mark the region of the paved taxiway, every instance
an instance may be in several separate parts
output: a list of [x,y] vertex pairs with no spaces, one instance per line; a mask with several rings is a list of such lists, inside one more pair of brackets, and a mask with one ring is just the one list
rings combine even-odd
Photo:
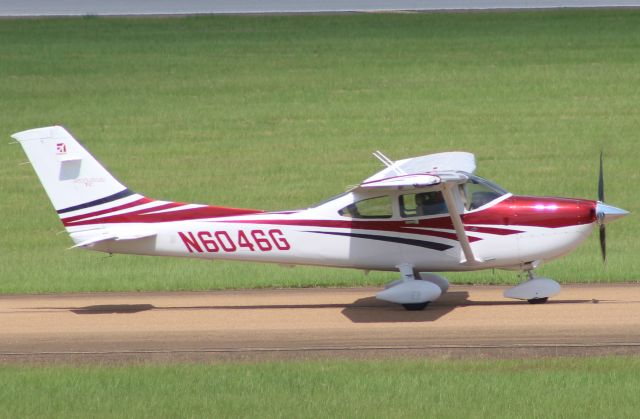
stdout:
[[547,304],[533,305],[502,298],[504,287],[486,286],[453,286],[449,292],[422,312],[408,312],[398,306],[373,299],[376,288],[259,290],[165,293],[113,293],[13,296],[0,296],[0,362],[100,362],[149,360],[182,361],[303,358],[330,356],[364,357],[415,356],[473,356],[506,357],[555,355],[640,353],[640,284],[564,286],[561,294]]
[[0,5],[0,16],[62,16],[95,15],[169,15],[192,14],[292,13],[341,12],[357,11],[362,12],[412,10],[418,11],[441,10],[533,9],[538,8],[636,7],[640,6],[640,1],[636,0],[268,0],[183,0],[178,2],[174,0],[108,0],[1,0]]

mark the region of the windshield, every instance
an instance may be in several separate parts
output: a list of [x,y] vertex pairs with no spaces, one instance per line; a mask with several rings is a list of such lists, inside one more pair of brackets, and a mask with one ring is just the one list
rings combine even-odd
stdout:
[[351,189],[336,195],[330,197],[325,199],[320,202],[313,205],[309,208],[315,208],[320,206],[337,199],[342,197],[350,193]]
[[508,193],[505,189],[488,180],[475,175],[467,174],[469,178],[462,191],[465,198],[465,206],[467,210],[472,210],[480,207]]

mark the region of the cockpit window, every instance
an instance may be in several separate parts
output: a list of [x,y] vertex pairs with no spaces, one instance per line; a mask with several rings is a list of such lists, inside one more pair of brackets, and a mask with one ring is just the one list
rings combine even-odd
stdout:
[[341,216],[353,218],[391,218],[393,213],[391,199],[389,196],[383,196],[381,197],[371,198],[358,201],[345,207],[338,211]]
[[468,173],[469,181],[464,186],[465,206],[467,210],[472,210],[480,207],[500,197],[508,192],[501,187],[483,178],[469,174]]
[[441,191],[433,191],[414,194],[406,194],[400,196],[400,211],[402,217],[417,217],[449,213]]

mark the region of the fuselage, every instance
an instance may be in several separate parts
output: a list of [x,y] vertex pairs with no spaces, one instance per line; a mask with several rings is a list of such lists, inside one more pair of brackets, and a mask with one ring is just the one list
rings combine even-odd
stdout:
[[461,215],[466,233],[474,253],[482,263],[464,264],[460,245],[448,214],[403,217],[397,205],[393,205],[391,217],[381,219],[357,219],[341,215],[339,210],[360,198],[348,193],[321,205],[303,210],[280,212],[264,212],[232,209],[233,215],[225,215],[224,208],[152,201],[138,205],[131,205],[118,214],[86,214],[63,221],[76,241],[81,241],[88,227],[107,221],[112,228],[143,228],[152,223],[157,235],[132,241],[104,241],[92,245],[92,249],[106,252],[265,262],[295,265],[312,265],[377,270],[396,270],[399,264],[406,263],[421,271],[463,271],[494,268],[521,269],[530,264],[552,260],[573,250],[589,235],[597,221],[595,201],[562,198],[518,196],[505,194],[481,207],[465,212]]

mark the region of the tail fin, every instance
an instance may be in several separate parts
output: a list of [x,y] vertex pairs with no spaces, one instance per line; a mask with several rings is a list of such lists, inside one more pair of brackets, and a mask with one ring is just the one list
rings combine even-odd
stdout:
[[28,157],[53,205],[75,244],[73,247],[91,246],[96,243],[109,240],[130,240],[152,236],[157,233],[147,228],[134,228],[120,229],[112,227],[107,228],[101,215],[107,216],[125,208],[143,208],[146,204],[158,202],[134,193],[117,180],[65,129],[59,126],[53,126],[24,131],[11,135],[20,143]]
[[23,131],[12,135],[22,146],[56,210],[61,218],[107,207],[109,203],[128,201],[143,198],[127,188],[112,176],[65,128],[58,126],[53,126]]
[[[157,234],[150,224],[161,222],[195,220],[260,213],[256,210],[222,207],[154,200],[132,192],[117,180],[76,140],[63,127],[54,126],[24,131],[11,135],[21,144],[37,174],[61,220],[77,246],[87,246],[104,240],[130,240],[147,237]],[[138,225],[132,228],[131,223]]]

